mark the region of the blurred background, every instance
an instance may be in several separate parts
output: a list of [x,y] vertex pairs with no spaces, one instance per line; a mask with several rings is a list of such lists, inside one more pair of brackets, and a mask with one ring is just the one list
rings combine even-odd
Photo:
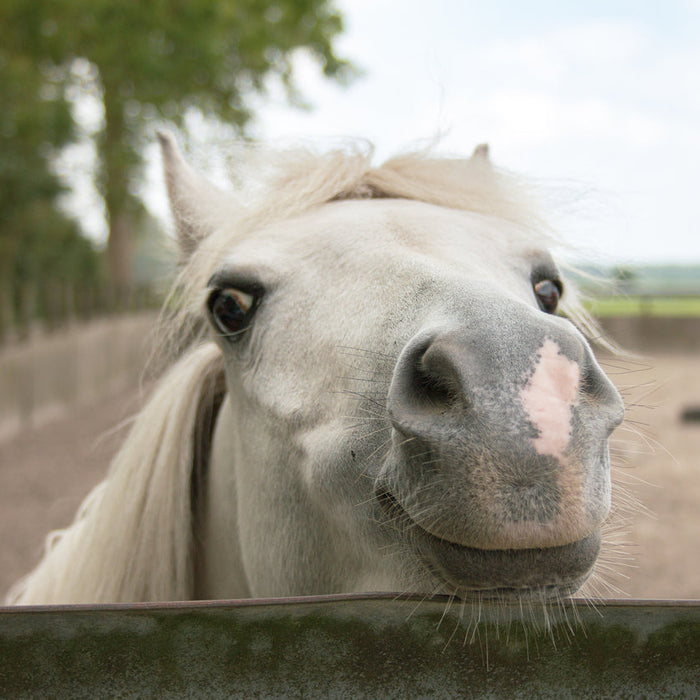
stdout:
[[373,141],[378,161],[400,151],[434,145],[440,153],[468,156],[477,143],[489,142],[494,163],[530,177],[547,204],[563,242],[559,255],[579,269],[578,280],[603,328],[635,356],[600,358],[628,400],[628,421],[613,447],[619,482],[641,502],[623,515],[624,530],[610,556],[612,572],[595,592],[605,596],[700,597],[697,535],[700,500],[700,197],[700,4],[699,0],[552,2],[446,0],[390,2],[386,0],[161,0],[148,3],[124,3],[111,0],[4,0],[0,8],[0,593],[37,561],[46,531],[67,525],[83,497],[103,476],[124,429],[109,430],[136,409],[145,390],[138,387],[148,352],[146,341],[176,265],[155,130],[172,130],[195,164],[219,182],[225,178],[229,154],[239,139],[333,147],[353,138]]

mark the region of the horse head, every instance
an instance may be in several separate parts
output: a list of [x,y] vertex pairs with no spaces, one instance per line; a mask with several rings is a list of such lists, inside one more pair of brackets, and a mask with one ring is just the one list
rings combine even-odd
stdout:
[[513,183],[505,183],[488,162],[488,149],[479,146],[470,160],[453,163],[448,184],[462,199],[444,202],[446,183],[420,178],[421,168],[439,166],[421,161],[369,172],[351,185],[327,182],[342,177],[326,165],[325,178],[297,175],[306,188],[287,182],[285,198],[316,197],[277,214],[235,203],[194,176],[167,139],[163,143],[171,199],[190,278],[195,279],[212,334],[224,358],[227,396],[216,422],[199,518],[203,546],[198,567],[198,593],[207,597],[264,596],[387,589],[450,593],[465,597],[544,597],[571,594],[589,577],[600,549],[600,529],[610,510],[609,436],[623,417],[622,401],[574,323],[556,312],[565,287],[536,218],[514,207]]

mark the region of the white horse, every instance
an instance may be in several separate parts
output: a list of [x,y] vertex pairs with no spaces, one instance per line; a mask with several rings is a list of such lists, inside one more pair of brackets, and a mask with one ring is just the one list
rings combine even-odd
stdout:
[[372,168],[369,154],[334,152],[324,156],[296,152],[267,165],[267,185],[225,195],[188,167],[170,137],[161,136],[167,183],[183,257],[181,276],[167,305],[165,347],[188,341],[136,420],[105,481],[90,494],[71,527],[50,537],[43,560],[11,593],[10,602],[24,604],[112,602],[284,596],[341,592],[409,591],[484,599],[558,599],[577,590],[590,574],[600,550],[601,528],[610,510],[609,435],[623,418],[622,400],[595,360],[584,336],[586,317],[574,301],[564,317],[556,314],[564,284],[547,248],[552,242],[521,184],[492,167],[484,145],[467,160],[406,156]]

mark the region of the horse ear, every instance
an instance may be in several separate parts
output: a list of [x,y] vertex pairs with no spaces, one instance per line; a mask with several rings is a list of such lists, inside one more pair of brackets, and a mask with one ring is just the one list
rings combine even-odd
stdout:
[[490,163],[490,151],[488,143],[483,143],[476,146],[472,155],[472,158],[476,160],[480,160],[486,163]]
[[212,195],[217,190],[211,183],[191,168],[183,157],[172,135],[168,133],[158,132],[157,135],[160,143],[165,177],[170,205],[176,228],[179,246],[184,259],[188,258],[201,240],[211,232],[205,202],[211,202]]

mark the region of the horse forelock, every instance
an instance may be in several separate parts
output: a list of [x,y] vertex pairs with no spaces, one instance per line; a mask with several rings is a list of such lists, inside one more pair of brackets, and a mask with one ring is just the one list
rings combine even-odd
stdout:
[[[339,200],[351,200],[396,198],[420,201],[440,206],[503,218],[531,231],[550,231],[545,219],[540,213],[532,187],[523,179],[495,167],[483,157],[462,158],[433,156],[428,152],[414,152],[394,157],[379,165],[372,165],[372,146],[352,146],[323,154],[298,149],[273,153],[256,152],[248,168],[254,174],[243,189],[249,205],[243,210],[234,204],[241,218],[240,225],[247,231],[254,230],[273,220],[285,219],[326,203]],[[221,212],[230,222],[232,211]]]

